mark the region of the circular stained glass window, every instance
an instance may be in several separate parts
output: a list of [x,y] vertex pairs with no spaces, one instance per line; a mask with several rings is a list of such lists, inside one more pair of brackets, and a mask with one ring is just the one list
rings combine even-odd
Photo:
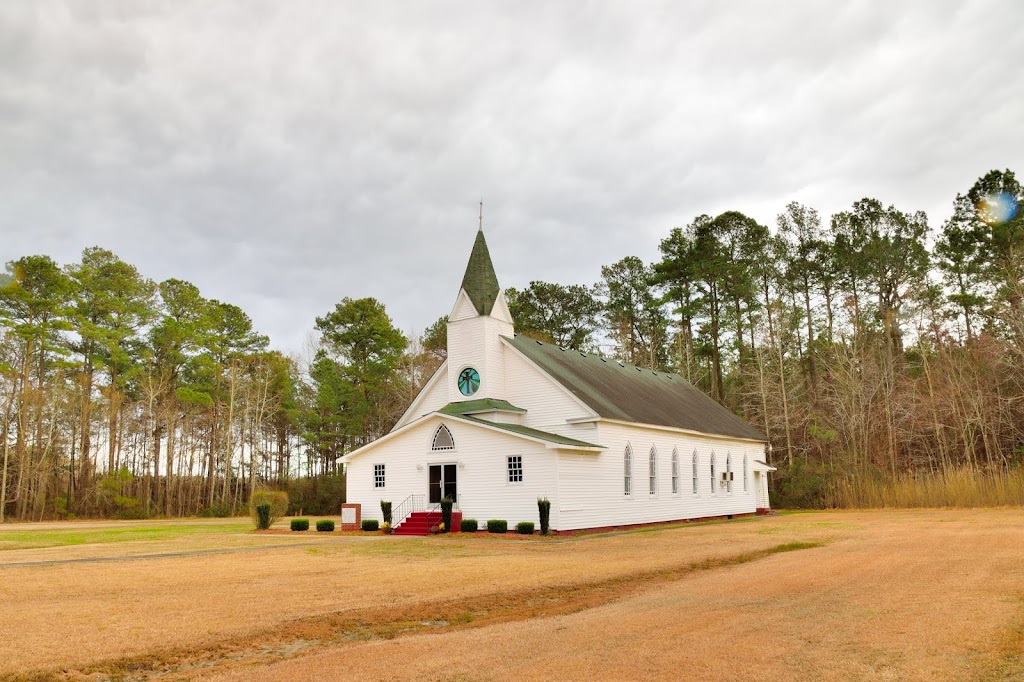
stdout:
[[461,393],[465,396],[471,396],[479,389],[480,383],[480,376],[476,369],[470,367],[463,370],[458,377],[458,387]]

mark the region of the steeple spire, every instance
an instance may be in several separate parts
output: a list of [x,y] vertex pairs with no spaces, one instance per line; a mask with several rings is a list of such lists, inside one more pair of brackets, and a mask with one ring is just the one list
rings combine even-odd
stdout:
[[[489,253],[482,229],[482,216],[481,227],[478,231],[462,283],[462,288],[469,297],[475,308],[480,315],[489,315],[493,308],[500,290],[496,274]],[[482,201],[481,203],[481,217],[482,215]]]

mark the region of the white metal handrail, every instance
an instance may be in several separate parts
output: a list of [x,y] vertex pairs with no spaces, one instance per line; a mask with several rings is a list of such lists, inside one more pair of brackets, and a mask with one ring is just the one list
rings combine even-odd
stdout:
[[396,528],[399,525],[409,516],[413,513],[419,511],[423,511],[424,497],[422,494],[414,494],[407,497],[392,513],[392,528]]

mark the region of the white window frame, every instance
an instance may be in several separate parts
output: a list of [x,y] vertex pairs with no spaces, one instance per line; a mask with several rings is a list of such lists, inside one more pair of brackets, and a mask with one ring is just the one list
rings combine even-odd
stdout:
[[384,489],[386,486],[386,466],[382,463],[374,464],[374,489]]
[[710,469],[711,491],[711,495],[717,495],[717,491],[716,488],[718,484],[716,473],[716,454],[712,451],[710,459]]
[[674,447],[672,455],[672,468],[671,472],[672,486],[672,495],[679,495],[679,461],[678,450]]
[[[520,485],[524,482],[523,459],[523,455],[511,455],[506,457],[506,482],[510,485]],[[518,480],[513,480],[515,475],[518,475]]]
[[699,456],[697,451],[695,448],[692,458],[692,492],[694,496],[699,495]]
[[631,497],[632,484],[632,454],[631,447],[627,444],[624,453],[623,463],[624,465],[624,496]]
[[657,453],[656,446],[653,445],[649,453],[648,463],[649,497],[656,497],[658,492],[657,469]]
[[731,452],[727,453],[726,466],[726,490],[727,494],[731,495],[733,491],[733,485],[731,465]]

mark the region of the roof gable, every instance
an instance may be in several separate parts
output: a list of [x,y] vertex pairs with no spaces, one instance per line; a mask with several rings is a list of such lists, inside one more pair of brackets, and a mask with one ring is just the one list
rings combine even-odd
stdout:
[[583,441],[558,434],[548,432],[516,424],[493,422],[469,415],[449,415],[458,420],[467,421],[474,424],[510,433],[510,434],[534,440],[545,442],[549,447],[578,449],[595,451],[605,449],[604,446]]
[[519,425],[493,422],[467,414],[433,412],[392,431],[387,434],[352,451],[336,460],[342,462],[349,462],[406,433],[428,425],[432,428],[435,422],[444,426],[445,422],[462,422],[476,427],[490,429],[514,437],[542,443],[548,448],[596,452],[605,449],[604,446],[575,439],[565,436]]
[[446,414],[463,415],[497,411],[515,413],[526,413],[527,410],[515,406],[507,401],[503,400],[488,398],[450,403],[436,411]]
[[517,334],[514,338],[502,337],[602,418],[685,429],[702,433],[763,441],[767,440],[763,434],[678,375],[642,369],[590,354],[564,349]]
[[479,317],[475,305],[465,291],[460,289],[455,305],[449,315],[449,323],[467,319],[474,319]]

